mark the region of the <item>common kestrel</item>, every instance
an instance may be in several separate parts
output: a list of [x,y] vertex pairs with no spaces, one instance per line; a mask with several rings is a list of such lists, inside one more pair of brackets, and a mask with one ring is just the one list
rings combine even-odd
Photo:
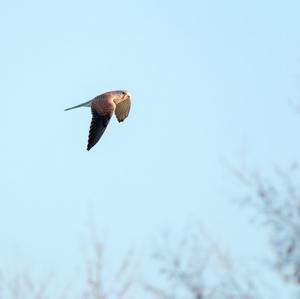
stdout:
[[65,111],[81,107],[91,107],[92,117],[89,132],[88,143],[87,148],[88,152],[99,140],[103,134],[114,112],[117,119],[121,123],[128,115],[130,110],[131,104],[130,94],[124,90],[118,90],[116,91],[110,91],[97,96],[91,100],[76,106],[69,108],[65,109]]

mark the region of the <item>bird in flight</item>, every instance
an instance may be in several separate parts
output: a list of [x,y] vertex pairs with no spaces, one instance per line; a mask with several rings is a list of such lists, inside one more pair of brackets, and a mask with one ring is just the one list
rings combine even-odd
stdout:
[[87,150],[89,151],[99,140],[103,134],[114,112],[117,119],[121,123],[128,115],[130,110],[131,104],[131,100],[129,92],[124,90],[119,90],[115,91],[110,91],[97,96],[91,100],[81,104],[65,109],[65,111],[81,107],[91,107],[92,117],[89,132]]

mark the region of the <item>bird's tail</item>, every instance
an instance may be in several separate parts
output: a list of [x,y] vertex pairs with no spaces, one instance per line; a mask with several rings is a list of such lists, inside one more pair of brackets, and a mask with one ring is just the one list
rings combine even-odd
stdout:
[[90,107],[91,105],[91,101],[91,100],[84,103],[71,107],[64,110],[65,111],[66,111],[77,108],[82,107]]

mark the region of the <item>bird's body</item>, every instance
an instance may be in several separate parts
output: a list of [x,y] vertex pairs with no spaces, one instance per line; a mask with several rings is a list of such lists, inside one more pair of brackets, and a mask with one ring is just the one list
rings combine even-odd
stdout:
[[116,105],[113,99],[113,96],[105,96],[107,97],[97,96],[91,103],[91,109],[95,109],[96,110],[98,114],[102,115],[111,114],[115,111]]
[[131,102],[130,96],[128,92],[123,90],[119,90],[117,91],[111,91],[100,95],[89,101],[73,107],[65,109],[65,111],[81,107],[90,107],[92,114],[92,119],[90,127],[88,142],[87,150],[90,150],[99,140],[103,134],[113,114],[115,114],[119,122],[122,122],[128,115],[130,110]]

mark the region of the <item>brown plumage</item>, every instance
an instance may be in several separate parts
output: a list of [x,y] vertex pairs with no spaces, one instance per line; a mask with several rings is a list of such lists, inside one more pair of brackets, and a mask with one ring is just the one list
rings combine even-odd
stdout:
[[121,90],[116,91],[111,91],[100,95],[89,101],[73,107],[64,110],[66,111],[80,107],[91,107],[92,117],[89,133],[88,141],[87,150],[90,150],[99,140],[103,134],[114,112],[117,119],[121,123],[128,115],[130,110],[131,104],[131,100],[130,95],[127,91]]

